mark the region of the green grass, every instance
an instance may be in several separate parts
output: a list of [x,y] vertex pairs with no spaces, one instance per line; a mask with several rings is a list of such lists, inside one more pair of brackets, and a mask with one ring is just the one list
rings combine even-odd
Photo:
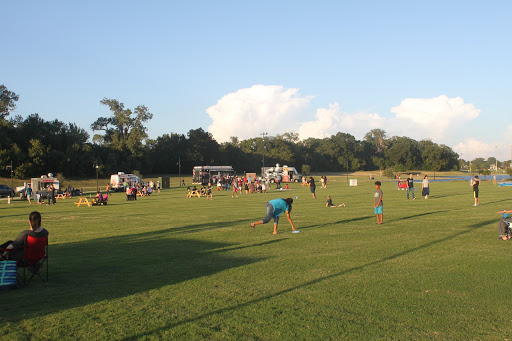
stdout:
[[[384,225],[378,227],[373,211],[373,182],[360,177],[358,187],[349,187],[344,177],[330,177],[328,189],[317,188],[318,199],[314,201],[306,189],[295,183],[289,196],[299,195],[293,206],[292,217],[301,234],[292,234],[286,219],[281,219],[278,235],[272,235],[272,224],[258,226],[254,233],[248,223],[264,217],[266,200],[288,196],[286,192],[246,195],[234,198],[227,192],[214,192],[214,201],[198,198],[186,199],[183,187],[173,189],[128,203],[122,193],[114,194],[106,207],[75,207],[72,200],[59,201],[56,206],[38,206],[16,201],[12,206],[0,203],[0,241],[11,239],[27,226],[28,214],[36,208],[43,214],[43,226],[50,231],[50,282],[42,283],[36,277],[27,288],[1,292],[0,339],[11,340],[171,339],[194,340],[269,340],[466,339],[502,340],[512,337],[509,294],[512,273],[510,243],[497,241],[497,210],[512,208],[512,188],[494,187],[490,181],[481,184],[481,207],[474,207],[471,189],[467,182],[431,183],[431,199],[425,200],[420,195],[421,189],[416,189],[417,201],[407,200],[405,191],[396,191],[394,183],[384,182]],[[332,196],[334,203],[346,202],[347,208],[324,208],[327,193]]]

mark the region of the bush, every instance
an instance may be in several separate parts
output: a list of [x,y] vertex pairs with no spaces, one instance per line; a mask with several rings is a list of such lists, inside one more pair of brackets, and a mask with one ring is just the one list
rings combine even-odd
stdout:
[[385,169],[385,176],[393,179],[396,177],[396,173],[394,169],[391,167]]
[[63,173],[59,172],[61,173],[57,173],[55,177],[57,178],[59,182],[59,186],[62,188],[64,188],[64,186],[63,185],[66,180],[66,178],[65,178]]
[[137,176],[142,179],[143,177],[143,175],[137,170],[133,170],[132,173],[133,174]]
[[311,167],[308,165],[302,165],[302,169],[301,167],[302,174],[306,176],[311,174]]

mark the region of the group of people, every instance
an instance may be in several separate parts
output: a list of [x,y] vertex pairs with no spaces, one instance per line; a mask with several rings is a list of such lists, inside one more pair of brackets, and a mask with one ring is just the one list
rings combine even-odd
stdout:
[[137,194],[140,193],[144,196],[150,196],[153,192],[153,187],[148,184],[144,184],[143,182],[138,182],[140,183],[125,183],[124,187],[125,189],[125,193],[128,201],[135,200],[137,200]]
[[[414,180],[412,172],[406,180],[405,179],[406,185],[407,199],[409,199],[411,195],[414,201],[416,198],[414,192]],[[428,175],[425,175],[422,182],[422,196],[426,199],[428,199],[430,192],[429,184]],[[400,189],[401,185],[400,177],[397,173],[397,188]]]

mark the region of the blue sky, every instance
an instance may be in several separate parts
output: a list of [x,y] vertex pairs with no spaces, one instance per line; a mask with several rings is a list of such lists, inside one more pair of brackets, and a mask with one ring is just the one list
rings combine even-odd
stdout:
[[152,138],[171,132],[182,133],[200,127],[210,131],[220,143],[234,135],[244,138],[254,137],[263,131],[273,134],[295,131],[303,137],[324,137],[337,131],[350,133],[360,139],[371,129],[378,127],[393,135],[409,136],[416,139],[431,138],[434,142],[447,144],[467,158],[495,156],[498,149],[498,159],[510,159],[512,140],[511,104],[512,74],[510,64],[512,49],[510,45],[512,2],[506,1],[356,1],[156,1],[140,2],[130,1],[46,2],[26,1],[2,3],[4,52],[0,54],[0,82],[21,96],[15,113],[24,116],[38,112],[43,118],[74,122],[87,129],[96,118],[110,114],[99,102],[103,97],[119,99],[131,108],[144,103],[154,115],[147,131]]

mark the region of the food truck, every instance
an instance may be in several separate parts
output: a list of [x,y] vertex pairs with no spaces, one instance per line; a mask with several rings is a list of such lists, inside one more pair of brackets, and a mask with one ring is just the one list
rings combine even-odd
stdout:
[[130,185],[137,185],[138,183],[142,181],[139,176],[132,174],[126,174],[123,172],[119,172],[116,174],[111,175],[110,182],[112,190],[117,191],[123,191],[125,190],[124,186],[124,182],[126,182]]

